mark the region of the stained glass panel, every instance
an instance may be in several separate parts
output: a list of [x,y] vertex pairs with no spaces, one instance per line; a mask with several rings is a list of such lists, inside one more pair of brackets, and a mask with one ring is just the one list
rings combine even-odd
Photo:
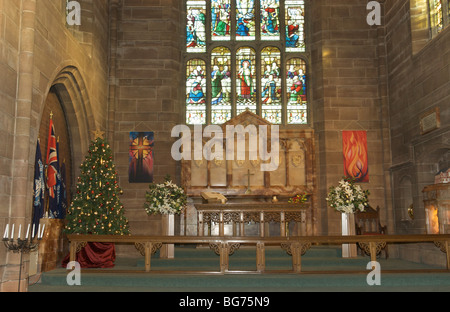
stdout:
[[443,28],[443,14],[442,1],[440,0],[434,0],[434,8],[433,6],[435,21],[435,25],[437,33],[441,32]]
[[[187,124],[221,124],[247,110],[257,114],[274,124],[307,124],[308,118],[306,63],[300,56],[306,51],[305,36],[305,0],[185,0],[186,6],[187,24],[186,53],[198,53],[198,56],[187,56],[189,60],[186,64],[186,116]],[[432,21],[442,21],[438,26],[440,31],[447,22],[447,1],[429,0],[430,10],[433,14]],[[286,48],[282,50],[276,47],[270,47],[272,41],[285,43]],[[207,42],[215,44],[207,50]]]
[[286,0],[285,5],[286,9],[286,17],[285,21],[286,27],[286,52],[305,52],[305,46],[304,27],[305,23],[304,12],[304,0]]
[[299,58],[294,58],[287,61],[286,70],[287,103],[287,120],[288,124],[305,124],[307,121],[307,87],[306,64],[304,60]]
[[231,38],[230,34],[231,28],[231,7],[230,0],[211,0],[211,28],[212,40],[218,41],[222,40],[225,41],[229,41]]
[[275,124],[279,124],[282,123],[281,113],[282,109],[281,100],[282,91],[281,86],[282,86],[281,65],[281,54],[279,48],[269,47],[263,49],[261,57],[261,97],[263,118]]
[[206,86],[206,63],[202,60],[195,59],[191,60],[187,63],[187,67],[186,98],[186,102],[187,124],[206,124],[206,92],[205,94]]
[[221,124],[231,119],[232,110],[231,97],[231,53],[228,48],[218,47],[213,50],[211,62],[212,69],[211,74],[211,106],[212,124]]
[[280,28],[279,30],[280,24],[280,5],[279,0],[261,0],[261,40],[280,40]]
[[256,67],[256,54],[254,49],[247,47],[243,47],[238,50],[236,54],[237,68],[236,72],[237,74],[236,95],[237,93],[237,114],[243,113],[247,108],[254,113],[256,113]]
[[187,13],[186,38],[187,52],[192,53],[199,53],[206,52],[206,4],[205,0],[187,0]]
[[236,0],[236,22],[237,20],[236,29],[236,40],[255,40],[256,36],[255,10],[254,6],[255,4],[255,0]]

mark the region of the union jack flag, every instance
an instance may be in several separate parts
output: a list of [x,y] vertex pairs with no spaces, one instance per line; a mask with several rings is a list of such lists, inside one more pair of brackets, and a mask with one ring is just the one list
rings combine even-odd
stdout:
[[47,187],[49,191],[49,195],[51,198],[55,198],[55,187],[57,183],[58,166],[57,143],[53,121],[54,120],[50,119],[50,123],[48,140],[47,153]]

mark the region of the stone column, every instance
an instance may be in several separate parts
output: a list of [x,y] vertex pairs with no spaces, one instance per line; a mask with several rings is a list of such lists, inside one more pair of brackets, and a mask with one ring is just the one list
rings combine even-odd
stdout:
[[117,62],[118,29],[118,24],[120,17],[120,9],[122,5],[122,0],[111,0],[110,5],[110,19],[109,28],[110,35],[109,42],[110,40],[109,61],[110,68],[109,79],[109,89],[108,112],[107,134],[106,137],[110,144],[112,149],[114,150],[114,139],[115,119],[115,115],[117,104],[117,92],[118,80],[116,76]]
[[[11,189],[9,223],[18,225],[22,223],[22,228],[26,228],[25,224],[28,224],[32,214],[31,210],[33,181],[31,178],[32,170],[30,163],[31,156],[30,149],[32,143],[30,130],[31,128],[31,115],[33,96],[33,76],[34,60],[35,26],[36,0],[21,0],[21,21],[20,28],[18,74],[16,101],[16,108],[14,124],[14,140],[12,148],[13,152],[11,174]],[[18,291],[18,287],[20,263],[20,255],[9,253],[6,262],[6,266],[2,280],[6,282],[2,286],[2,290]],[[20,291],[27,291],[27,285],[28,265],[22,265],[21,280],[22,281]],[[28,255],[24,255],[23,262],[28,263],[29,259]]]

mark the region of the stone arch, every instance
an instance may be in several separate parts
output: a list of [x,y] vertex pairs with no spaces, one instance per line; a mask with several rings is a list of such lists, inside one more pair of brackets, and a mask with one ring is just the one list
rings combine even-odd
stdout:
[[74,66],[68,66],[61,69],[51,84],[48,91],[53,90],[57,95],[60,100],[66,118],[69,134],[72,153],[72,158],[74,166],[74,177],[78,176],[78,168],[77,164],[81,164],[84,158],[85,152],[88,150],[91,139],[91,131],[95,129],[95,124],[88,94],[84,80],[79,70]]
[[[47,87],[40,113],[40,122],[39,133],[41,137],[41,143],[45,140],[45,145],[41,147],[41,151],[46,151],[49,121],[50,115],[54,113],[54,120],[56,135],[62,137],[60,148],[61,156],[66,156],[69,158],[66,163],[66,178],[71,180],[66,180],[66,184],[72,191],[76,183],[76,178],[80,173],[80,165],[83,160],[91,142],[91,130],[95,129],[95,125],[89,97],[83,77],[77,67],[70,65],[68,66],[64,65],[55,71],[54,79]],[[64,225],[63,221],[56,219],[48,219],[45,224],[52,229],[48,234],[45,247],[40,253],[39,257],[39,261],[42,271],[46,271],[56,268],[58,263],[61,261],[68,249],[67,242],[61,234]],[[70,191],[68,197],[70,206]],[[60,159],[60,163],[66,161]]]

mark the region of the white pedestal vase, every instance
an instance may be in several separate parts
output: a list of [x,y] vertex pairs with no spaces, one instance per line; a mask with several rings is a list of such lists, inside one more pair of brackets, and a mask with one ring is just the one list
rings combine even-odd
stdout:
[[[175,228],[175,217],[172,213],[171,215],[164,215],[162,216],[163,226],[163,235],[168,236],[174,236]],[[162,246],[161,250],[160,257],[164,259],[173,259],[174,257],[174,244],[166,244]]]
[[[342,222],[342,235],[345,236],[356,235],[355,224],[355,218],[354,214],[348,213],[343,213],[341,214]],[[353,258],[357,256],[357,249],[356,244],[342,244],[342,257],[345,258]]]

